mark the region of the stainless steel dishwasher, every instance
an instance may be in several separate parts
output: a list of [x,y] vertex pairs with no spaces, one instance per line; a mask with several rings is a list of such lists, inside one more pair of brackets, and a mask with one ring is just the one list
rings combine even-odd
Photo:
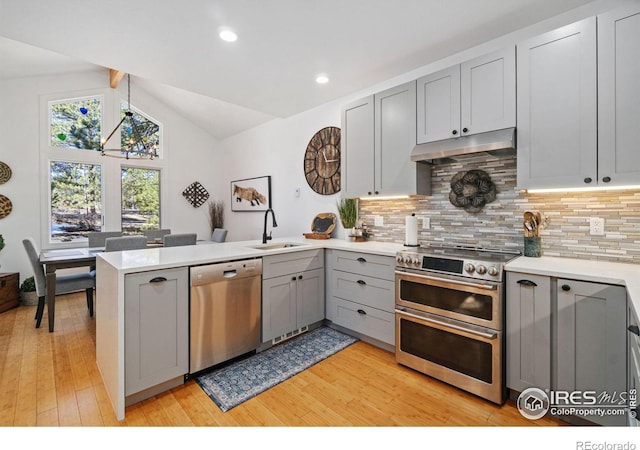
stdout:
[[261,287],[262,259],[253,259],[190,267],[191,296],[190,301],[190,370],[191,374],[257,349],[260,345],[261,335]]

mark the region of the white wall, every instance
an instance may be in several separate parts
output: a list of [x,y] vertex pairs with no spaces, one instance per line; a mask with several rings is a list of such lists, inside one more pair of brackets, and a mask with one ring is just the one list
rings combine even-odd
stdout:
[[[48,181],[48,173],[41,173],[40,153],[41,105],[40,97],[60,93],[108,88],[108,71],[98,72],[87,72],[50,76],[0,80],[0,159],[12,168],[12,177],[7,183],[0,185],[0,194],[7,196],[14,206],[10,215],[0,221],[0,233],[5,238],[6,247],[0,253],[0,272],[21,272],[21,280],[30,275],[31,271],[21,242],[24,237],[32,236],[40,247],[47,247],[40,242],[43,211],[40,194]],[[206,205],[196,209],[187,202],[182,195],[183,190],[194,181],[199,181],[208,191],[212,198],[220,198],[222,194],[220,181],[222,168],[216,155],[219,151],[217,141],[203,130],[193,125],[177,114],[170,108],[136,88],[132,80],[131,103],[165,125],[164,146],[168,169],[161,180],[166,189],[161,206],[163,210],[163,227],[171,228],[173,232],[197,232],[199,238],[206,239],[210,236]],[[126,83],[121,83],[117,93],[113,93],[114,98],[126,98]]]

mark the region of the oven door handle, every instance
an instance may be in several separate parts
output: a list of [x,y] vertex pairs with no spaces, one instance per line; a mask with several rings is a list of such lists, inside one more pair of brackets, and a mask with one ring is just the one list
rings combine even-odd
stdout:
[[482,337],[486,339],[493,340],[497,339],[498,333],[496,332],[491,333],[487,332],[484,332],[447,322],[435,319],[434,316],[416,312],[409,312],[403,308],[396,307],[395,312],[403,315],[428,322],[447,328],[455,329],[461,331]]
[[401,275],[399,276],[407,275],[423,279],[451,284],[454,284],[468,287],[472,287],[487,290],[497,290],[499,285],[495,284],[485,284],[468,282],[460,280],[454,280],[432,276],[430,276],[419,274],[399,271],[395,271],[396,275]]

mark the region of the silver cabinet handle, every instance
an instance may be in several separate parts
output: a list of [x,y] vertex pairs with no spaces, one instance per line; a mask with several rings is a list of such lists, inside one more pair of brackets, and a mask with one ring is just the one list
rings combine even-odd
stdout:
[[497,332],[485,332],[474,329],[469,328],[464,326],[451,323],[436,319],[435,316],[423,314],[410,313],[405,309],[400,308],[395,310],[396,313],[438,325],[446,328],[458,330],[488,339],[493,340],[497,338]]

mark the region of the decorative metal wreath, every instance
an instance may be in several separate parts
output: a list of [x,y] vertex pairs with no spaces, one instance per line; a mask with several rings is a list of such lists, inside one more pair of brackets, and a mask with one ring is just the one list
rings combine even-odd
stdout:
[[477,169],[464,172],[459,172],[453,176],[450,183],[451,189],[449,195],[449,199],[452,205],[463,208],[467,212],[472,213],[476,213],[481,211],[487,203],[493,202],[496,198],[496,188],[490,177],[486,172]]
[[199,207],[206,202],[209,197],[209,194],[205,188],[197,181],[195,181],[185,189],[182,193],[186,200],[195,208]]

